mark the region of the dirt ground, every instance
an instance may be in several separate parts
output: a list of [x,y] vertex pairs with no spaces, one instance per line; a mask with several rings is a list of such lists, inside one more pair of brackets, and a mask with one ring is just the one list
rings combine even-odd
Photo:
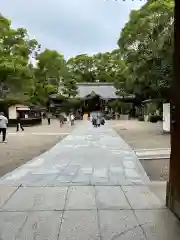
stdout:
[[165,148],[170,148],[170,134],[163,133],[162,129],[162,123],[156,123],[142,122],[134,120],[125,121],[121,120],[118,121],[112,121],[111,123],[113,127],[124,140],[134,149],[144,149]]
[[160,159],[156,160],[141,160],[141,163],[150,179],[153,181],[168,181],[169,177],[169,159]]
[[14,169],[46,151],[60,141],[71,132],[74,127],[71,127],[65,124],[61,129],[57,120],[52,120],[50,127],[45,120],[42,125],[34,127],[25,128],[25,131],[16,133],[16,128],[8,128],[7,144],[0,143],[0,176],[2,176],[8,172],[12,171]]
[[[120,121],[112,121],[111,124],[112,126],[117,132],[132,148],[133,149],[137,150],[138,149],[151,149],[166,148],[170,148],[170,134],[167,134],[163,133],[162,128],[162,123],[152,123],[142,122],[134,120],[124,121],[122,120],[118,120]],[[147,174],[152,181],[167,181],[169,178],[169,159],[154,159],[152,160],[141,160],[141,163],[147,173]]]

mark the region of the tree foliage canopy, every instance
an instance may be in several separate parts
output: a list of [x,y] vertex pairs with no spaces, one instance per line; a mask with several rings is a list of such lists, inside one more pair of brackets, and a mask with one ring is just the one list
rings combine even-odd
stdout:
[[121,33],[118,43],[123,58],[126,64],[127,71],[126,82],[129,91],[139,94],[144,98],[167,98],[172,78],[172,66],[173,44],[174,0],[161,0],[157,1],[151,0],[139,10],[133,11],[131,13],[129,22],[125,26]]
[[21,95],[28,95],[30,101],[37,104],[45,105],[50,94],[55,93],[68,97],[74,97],[77,93],[76,83],[85,82],[110,82],[114,83],[117,89],[117,93],[122,94],[132,93],[140,97],[141,100],[149,98],[167,98],[172,78],[173,33],[174,11],[174,0],[149,0],[141,9],[132,11],[129,20],[124,27],[120,35],[118,42],[118,48],[110,52],[98,53],[91,56],[83,54],[73,57],[66,61],[63,55],[56,51],[47,49],[40,51],[40,44],[34,39],[30,39],[26,30],[22,28],[13,29],[9,20],[0,15],[0,98],[6,98],[11,94],[15,95],[21,93]]
[[11,24],[8,20],[1,16],[0,17],[0,97],[6,97],[9,93],[15,92],[19,93],[22,88],[25,92],[27,87],[30,85],[31,73],[31,66],[29,60],[36,52],[39,47],[37,41],[33,39],[33,40],[29,39],[28,35],[26,30],[21,28],[15,30],[11,28]]
[[111,52],[99,53],[92,56],[88,56],[87,54],[80,55],[69,59],[67,63],[68,68],[72,75],[76,80],[78,82],[93,82],[97,81],[102,82],[113,82],[118,78],[119,78],[123,69],[124,62],[119,58],[119,50],[115,50]]
[[[63,93],[69,95],[67,96],[75,95],[76,87],[76,83],[72,80],[67,67],[66,62],[63,55],[54,50],[47,49],[40,53],[40,46],[35,39],[30,39],[28,35],[27,30],[22,28],[14,29],[11,28],[11,22],[7,19],[1,16],[0,17],[0,98],[4,99],[11,96],[15,97],[17,94],[19,98],[25,97],[26,98],[33,103],[38,104],[45,105],[51,93],[57,93],[59,85],[59,83],[63,84]],[[33,61],[36,64],[32,64]]]

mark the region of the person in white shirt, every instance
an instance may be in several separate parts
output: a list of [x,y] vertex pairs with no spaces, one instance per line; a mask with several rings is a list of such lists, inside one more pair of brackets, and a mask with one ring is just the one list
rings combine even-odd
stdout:
[[8,119],[5,117],[3,112],[1,112],[0,115],[0,135],[2,132],[2,142],[5,143],[6,141],[6,135],[7,129]]
[[70,116],[71,126],[75,124],[74,123],[75,118],[73,112]]

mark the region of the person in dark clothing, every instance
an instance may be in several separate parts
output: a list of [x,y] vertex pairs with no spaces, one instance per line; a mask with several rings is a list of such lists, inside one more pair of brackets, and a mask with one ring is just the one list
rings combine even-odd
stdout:
[[90,115],[91,115],[89,111],[88,113],[88,120],[87,118],[88,122],[90,119]]
[[0,135],[2,132],[2,141],[3,143],[7,142],[6,139],[6,135],[7,129],[5,128],[0,128]]
[[21,118],[20,114],[18,114],[17,118],[16,121],[17,119],[16,127],[17,127],[16,131],[18,132],[20,127],[23,132],[24,130],[24,129],[21,122]]
[[46,118],[46,114],[44,112],[43,114],[43,119],[45,119]]
[[52,124],[51,123],[51,117],[49,111],[47,114],[48,125]]
[[97,127],[97,116],[93,116],[92,119],[92,123],[94,127]]
[[105,123],[105,121],[104,116],[101,120],[101,125],[104,125]]

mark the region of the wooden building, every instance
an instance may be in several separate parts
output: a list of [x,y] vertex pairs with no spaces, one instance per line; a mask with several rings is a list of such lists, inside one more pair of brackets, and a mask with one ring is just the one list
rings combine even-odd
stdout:
[[[124,96],[123,94],[121,95],[117,95],[117,91],[113,83],[99,82],[93,82],[89,83],[78,83],[77,86],[77,94],[74,99],[79,99],[80,101],[80,106],[78,107],[82,108],[85,113],[93,111],[103,111],[107,108],[108,103],[114,100],[120,100],[124,102],[132,102],[134,99],[134,95],[128,95]],[[62,100],[58,100],[57,95],[51,95],[51,106],[52,106],[56,107],[61,105]],[[60,96],[61,92],[59,89],[59,94]]]
[[1,99],[0,102],[0,112],[4,112],[5,116],[7,116],[9,124],[7,125],[11,126],[15,126],[17,121],[17,119],[16,121],[18,115],[20,116],[22,123],[25,126],[30,126],[40,124],[42,123],[42,112],[46,110],[37,106],[32,105],[28,103],[21,103],[17,101],[7,102]]

